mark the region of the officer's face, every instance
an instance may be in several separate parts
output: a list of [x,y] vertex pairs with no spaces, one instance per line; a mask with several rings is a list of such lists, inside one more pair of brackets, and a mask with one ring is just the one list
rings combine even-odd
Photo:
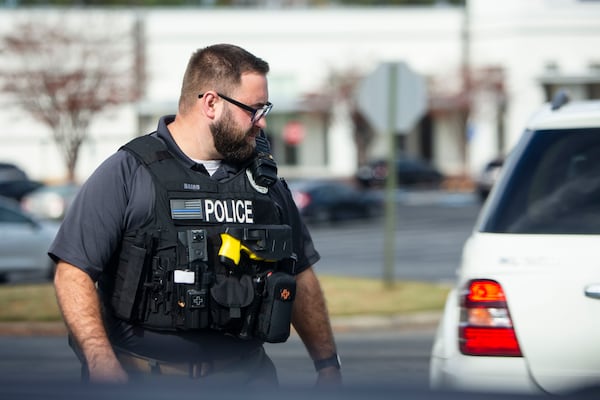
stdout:
[[256,144],[255,139],[259,132],[260,128],[255,125],[251,125],[248,129],[248,124],[241,124],[236,121],[236,117],[230,108],[226,107],[220,119],[210,125],[210,129],[213,136],[214,144],[217,151],[222,155],[225,160],[237,163],[249,159],[253,154]]

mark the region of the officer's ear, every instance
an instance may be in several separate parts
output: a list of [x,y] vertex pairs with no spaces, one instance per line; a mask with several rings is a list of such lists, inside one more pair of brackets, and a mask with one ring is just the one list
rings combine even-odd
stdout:
[[198,100],[201,105],[202,111],[208,118],[213,119],[216,117],[217,112],[216,107],[218,96],[215,91],[208,91],[200,95]]

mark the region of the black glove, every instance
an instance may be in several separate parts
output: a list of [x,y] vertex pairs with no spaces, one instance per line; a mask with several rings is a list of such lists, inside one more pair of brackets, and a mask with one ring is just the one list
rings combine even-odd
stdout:
[[270,144],[263,130],[261,129],[259,134],[256,138],[256,146],[255,148],[257,155],[261,156],[261,153],[264,153],[272,157],[271,155],[271,151]]

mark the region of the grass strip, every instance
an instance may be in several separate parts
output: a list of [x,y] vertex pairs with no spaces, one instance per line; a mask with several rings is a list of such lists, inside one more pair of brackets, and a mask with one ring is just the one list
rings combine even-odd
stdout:
[[332,316],[380,315],[385,316],[403,314],[408,314],[427,311],[442,311],[450,286],[432,283],[412,281],[396,281],[386,286],[382,280],[361,278],[324,276],[319,277],[325,294],[329,311]]
[[4,284],[0,286],[0,321],[3,322],[57,321],[61,319],[58,306],[55,295],[54,289],[51,283],[44,283],[42,284]]
[[[319,276],[327,301],[328,308],[332,317],[339,316],[372,315],[392,315],[441,310],[449,290],[448,286],[423,282],[403,281],[396,281],[389,288],[380,280],[372,279],[330,276]],[[0,286],[0,322],[59,321],[61,318],[55,296],[54,289],[51,283],[41,283],[39,284],[5,284]]]

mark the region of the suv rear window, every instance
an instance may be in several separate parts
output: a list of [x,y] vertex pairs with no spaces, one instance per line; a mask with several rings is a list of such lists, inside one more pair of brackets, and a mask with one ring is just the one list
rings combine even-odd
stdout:
[[514,167],[510,170],[502,183],[503,190],[493,202],[482,224],[482,232],[536,234],[600,234],[600,129],[574,129],[572,130],[550,130],[533,132],[532,139],[518,158]]

